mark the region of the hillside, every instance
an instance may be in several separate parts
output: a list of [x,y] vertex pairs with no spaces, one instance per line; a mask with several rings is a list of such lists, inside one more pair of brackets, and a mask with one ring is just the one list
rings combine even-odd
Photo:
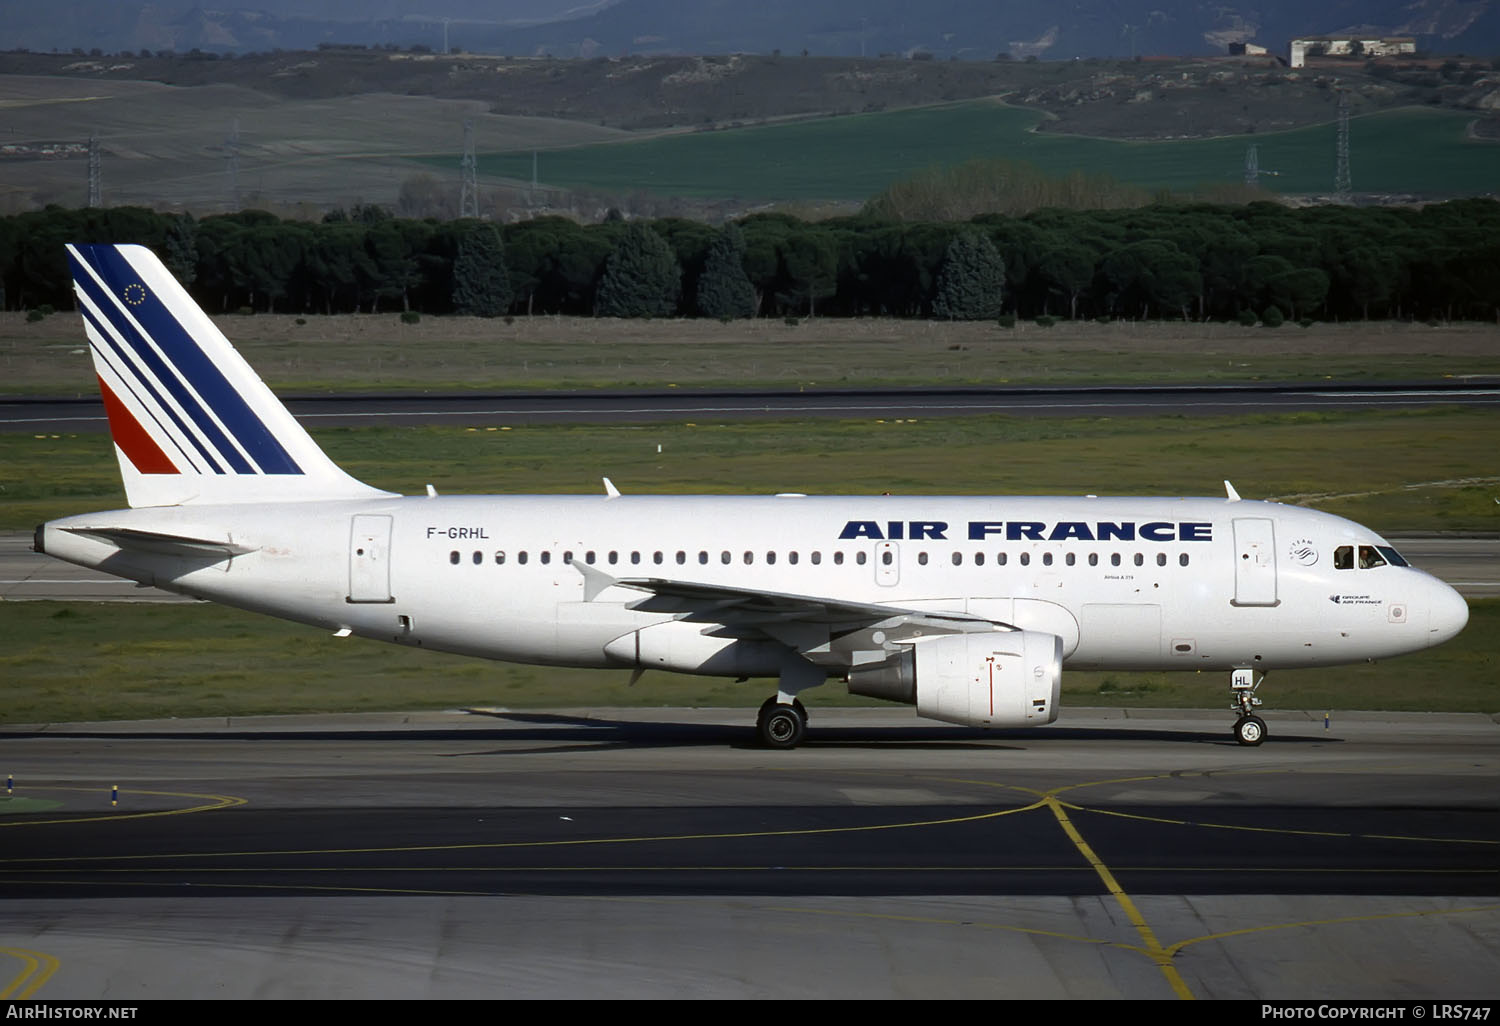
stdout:
[[[1025,156],[1059,172],[1103,170],[1113,159],[1095,148],[1044,145],[1066,136],[1149,140],[1224,139],[1228,151],[1201,171],[1137,174],[1132,180],[1153,186],[1235,181],[1249,142],[1271,143],[1271,133],[1332,124],[1342,94],[1356,117],[1415,106],[1464,114],[1453,133],[1492,137],[1491,112],[1500,107],[1500,79],[1487,62],[1447,61],[1436,66],[1329,62],[1296,73],[1262,60],[963,62],[880,59],[736,57],[558,61],[334,49],[236,58],[176,57],[95,58],[19,53],[0,54],[7,135],[0,143],[0,212],[87,202],[87,138],[100,139],[105,202],[210,212],[238,202],[305,216],[360,202],[387,204],[410,216],[450,216],[456,212],[456,181],[465,120],[473,120],[489,212],[530,205],[531,153],[542,152],[542,184],[605,194],[581,208],[573,197],[552,193],[541,201],[593,216],[629,193],[770,200],[835,198],[856,203],[903,172],[980,155]],[[899,159],[879,164],[856,149],[837,155],[859,170],[836,190],[813,186],[845,173],[809,159],[816,149],[773,156],[786,167],[770,177],[754,171],[732,129],[818,119],[801,131],[863,143],[857,125],[824,132],[826,115],[893,114],[997,97],[1026,118],[1005,122],[1021,136],[944,135],[944,116],[920,117],[906,126]],[[715,181],[676,182],[705,156],[678,163],[669,186],[624,152],[568,155],[578,147],[640,140],[690,131],[695,154],[723,151],[754,179],[750,190],[718,173]],[[1308,185],[1265,179],[1277,191],[1321,190],[1332,172],[1314,171]],[[1368,152],[1357,149],[1356,182],[1374,182]],[[1442,185],[1382,186],[1381,191],[1450,193]],[[707,214],[701,207],[640,207],[636,212]],[[238,126],[237,175],[231,175],[228,139]],[[1286,171],[1272,152],[1262,152],[1262,168]],[[1463,160],[1494,160],[1486,150]],[[1330,156],[1331,142],[1311,142]],[[794,132],[777,144],[797,146]]]
[[1045,130],[1120,138],[1200,137],[1281,130],[1328,120],[1337,88],[1348,89],[1354,114],[1417,104],[1468,110],[1487,117],[1500,108],[1500,74],[1489,60],[1370,62],[1329,60],[1297,72],[1265,58],[981,62],[753,56],[546,60],[347,49],[324,50],[221,58],[205,55],[94,57],[14,52],[0,54],[0,75],[59,76],[97,82],[143,81],[183,87],[236,86],[280,100],[335,99],[370,93],[480,101],[493,114],[564,119],[629,130],[715,126],[795,116],[868,112],[995,96],[1049,113]]
[[445,40],[455,47],[483,53],[569,58],[608,55],[780,53],[849,57],[923,53],[939,59],[991,60],[998,54],[1049,59],[1222,54],[1229,42],[1251,41],[1282,53],[1290,38],[1352,31],[1368,35],[1414,37],[1421,48],[1437,53],[1495,53],[1500,47],[1500,11],[1495,0],[1246,0],[1083,0],[1065,5],[1049,0],[930,0],[918,7],[905,0],[698,0],[687,5],[677,0],[432,0],[257,0],[255,4],[203,6],[191,0],[56,0],[43,6],[27,0],[0,0],[10,47],[135,53],[143,49],[231,53],[309,49],[325,43],[445,49]]

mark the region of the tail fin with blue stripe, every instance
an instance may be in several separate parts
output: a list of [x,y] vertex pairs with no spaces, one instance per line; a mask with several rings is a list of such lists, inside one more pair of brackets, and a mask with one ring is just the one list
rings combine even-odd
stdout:
[[131,245],[69,245],[68,250],[74,282],[130,506],[372,498],[387,495],[348,476],[328,458],[149,248]]

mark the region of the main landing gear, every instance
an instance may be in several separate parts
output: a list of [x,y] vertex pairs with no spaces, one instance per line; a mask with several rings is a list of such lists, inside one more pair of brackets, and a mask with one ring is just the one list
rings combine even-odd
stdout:
[[788,749],[797,747],[805,737],[807,724],[807,713],[802,703],[795,698],[791,704],[780,703],[779,696],[773,695],[761,705],[757,718],[757,731],[762,744],[769,748]]
[[763,703],[757,716],[757,734],[764,747],[776,749],[793,749],[805,739],[808,713],[796,694],[808,688],[822,685],[826,679],[825,671],[796,653],[788,653],[781,665],[778,692]]
[[1238,744],[1246,746],[1258,746],[1264,741],[1267,731],[1265,722],[1253,713],[1254,708],[1262,705],[1262,700],[1255,696],[1255,692],[1264,680],[1264,674],[1257,681],[1253,669],[1235,669],[1231,676],[1232,708],[1240,713],[1233,727],[1233,734]]

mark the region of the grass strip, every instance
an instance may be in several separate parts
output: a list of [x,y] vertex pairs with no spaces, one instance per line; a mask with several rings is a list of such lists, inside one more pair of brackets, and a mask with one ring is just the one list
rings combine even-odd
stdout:
[[[995,416],[961,418],[782,421],[739,423],[327,429],[314,432],[332,458],[360,480],[407,494],[421,493],[428,482],[446,493],[594,493],[605,474],[627,493],[765,494],[786,491],[820,494],[1025,494],[1216,495],[1228,477],[1246,498],[1278,498],[1350,517],[1383,533],[1452,530],[1493,531],[1500,527],[1500,476],[1493,457],[1500,448],[1500,422],[1487,410],[1442,408],[1429,410],[1304,413],[1228,417],[1026,418]],[[0,529],[24,530],[58,516],[120,507],[124,501],[112,448],[104,435],[0,435]]]

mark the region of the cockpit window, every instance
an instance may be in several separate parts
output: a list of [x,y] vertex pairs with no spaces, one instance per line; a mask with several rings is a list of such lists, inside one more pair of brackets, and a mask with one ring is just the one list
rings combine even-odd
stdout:
[[1387,546],[1377,546],[1378,552],[1385,557],[1386,561],[1392,565],[1400,567],[1406,567],[1410,565],[1394,548]]
[[1333,566],[1337,570],[1345,570],[1353,568],[1353,546],[1341,546],[1335,549]]
[[1386,565],[1386,560],[1377,550],[1375,546],[1361,545],[1359,549],[1359,563],[1360,569],[1368,569],[1380,566]]

